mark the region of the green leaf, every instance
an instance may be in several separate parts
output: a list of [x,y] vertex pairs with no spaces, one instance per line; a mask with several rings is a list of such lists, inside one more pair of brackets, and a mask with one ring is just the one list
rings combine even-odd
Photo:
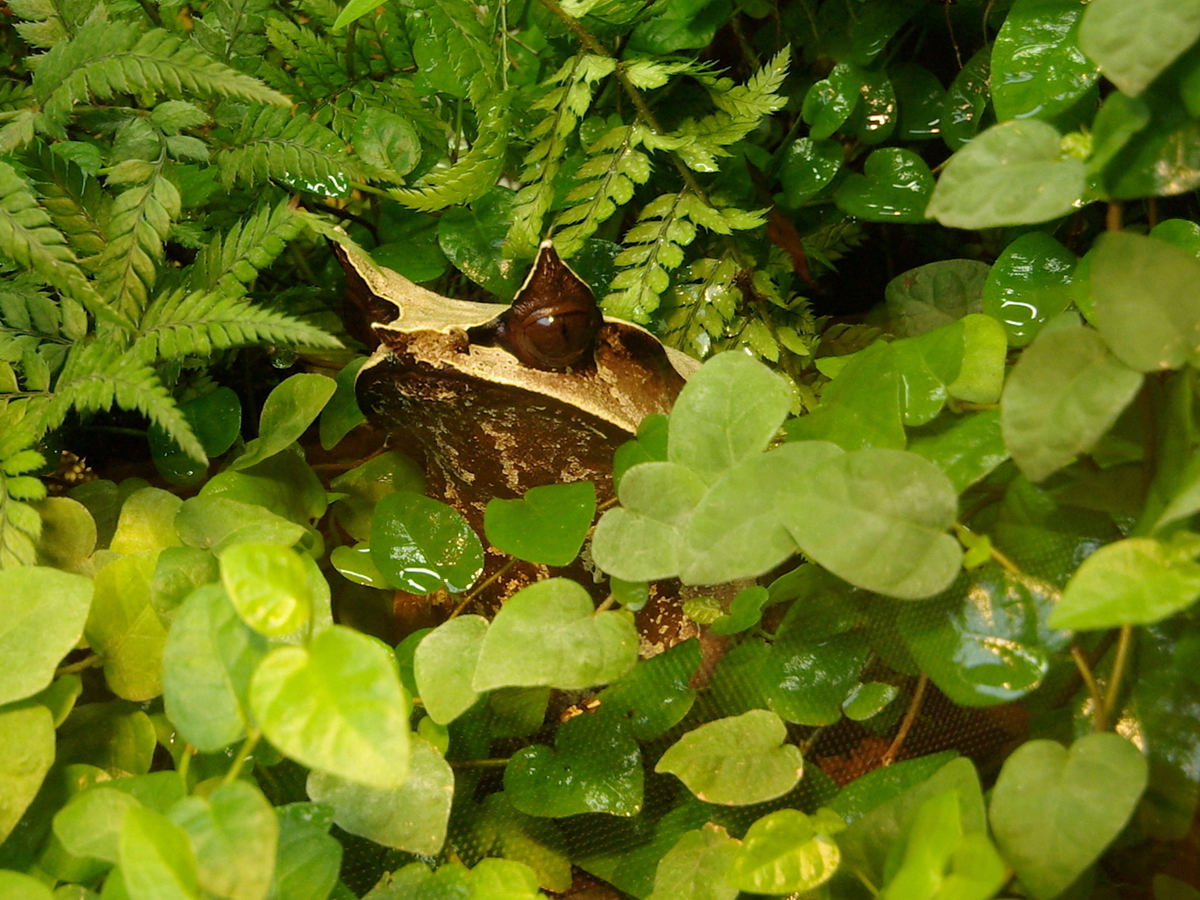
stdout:
[[807,469],[799,477],[796,494],[786,513],[785,524],[805,555],[853,585],[906,600],[933,595],[948,586],[961,566],[958,543],[945,532],[954,522],[957,511],[957,495],[946,476],[928,461],[907,451],[866,449],[847,454]]
[[235,469],[245,469],[278,453],[297,440],[317,417],[336,390],[335,380],[323,375],[299,373],[288,378],[271,391],[263,405],[259,426],[259,436],[247,443],[244,451],[232,464]]
[[834,140],[815,140],[809,136],[793,141],[783,152],[779,175],[785,206],[797,207],[817,194],[830,182],[842,167],[844,154],[841,144]]
[[162,691],[162,656],[167,630],[152,602],[150,587],[159,551],[148,551],[137,555],[118,558],[99,571],[95,579],[95,593],[85,627],[85,635],[91,648],[103,658],[106,681],[113,692],[127,700],[142,701],[157,697]]
[[613,472],[614,486],[619,488],[620,482],[626,472],[635,465],[645,462],[667,462],[667,445],[669,437],[669,418],[664,414],[657,413],[646,417],[639,425],[636,439],[626,442],[618,447],[614,455]]
[[[457,208],[447,210],[438,221],[438,243],[449,260],[461,271],[486,290],[501,297],[511,297],[520,285],[521,270],[512,259],[504,259],[501,252],[512,217],[513,193],[505,188],[496,188],[475,201],[471,209]],[[563,248],[562,235],[558,234],[554,237],[559,250]]]
[[440,753],[426,740],[417,739],[412,742],[409,777],[402,786],[391,788],[373,787],[325,772],[313,771],[308,775],[307,792],[314,801],[330,804],[334,810],[334,822],[345,831],[361,836],[384,846],[424,856],[435,856],[441,851],[446,835],[454,789],[454,774]]
[[55,900],[56,896],[46,884],[28,875],[6,869],[0,871],[0,894],[8,900]]
[[53,715],[46,707],[37,704],[0,711],[0,728],[6,739],[0,746],[0,843],[9,836],[33,801],[54,761],[55,751],[55,724]]
[[1200,273],[1200,261],[1192,253],[1156,238],[1120,232],[1102,235],[1092,255],[1091,287],[1095,308],[1096,325],[1117,358],[1140,373],[1181,367],[1185,362],[1200,363],[1200,352],[1195,348],[1200,333],[1200,300],[1192,289]]
[[819,816],[811,817],[795,809],[782,809],[762,817],[753,823],[735,854],[726,876],[729,882],[744,891],[773,895],[813,890],[832,878],[841,861],[840,851],[825,829],[832,831],[840,830],[841,822],[832,827]]
[[180,545],[173,523],[183,501],[173,493],[157,488],[147,487],[130,494],[122,505],[116,529],[109,548],[121,554],[131,554]]
[[306,648],[283,647],[273,650],[258,667],[250,685],[250,704],[259,725],[272,744],[301,764],[374,787],[393,788],[402,785],[408,776],[409,733],[407,724],[408,710],[391,653],[376,640],[336,624],[319,633]]
[[766,801],[787,793],[799,780],[803,771],[803,760],[797,746],[784,742],[787,736],[783,720],[768,710],[752,710],[742,715],[725,718],[706,723],[684,735],[661,756],[654,771],[674,774],[700,799],[706,802],[725,805],[747,805]]
[[[635,665],[638,649],[637,631],[627,613],[612,611],[596,612],[590,595],[578,584],[565,578],[552,578],[532,584],[506,601],[487,630],[471,687],[478,693],[508,686],[548,686],[568,690],[577,690],[614,681]],[[539,648],[531,656],[530,647]]]
[[946,145],[953,151],[959,150],[975,136],[980,128],[991,97],[990,66],[991,46],[985,44],[962,67],[946,93],[939,121],[941,135]]
[[280,826],[279,845],[272,888],[275,896],[285,900],[326,900],[337,881],[343,853],[342,845],[327,833],[331,824],[332,811],[325,804],[303,803],[292,803],[276,808]]
[[1079,44],[1082,50],[1098,64],[1102,73],[1126,95],[1135,96],[1143,92],[1161,72],[1200,37],[1200,3],[1195,0],[1150,0],[1134,6],[1115,0],[1096,0],[1087,8],[1079,29]]
[[377,8],[370,5],[369,0],[350,0],[339,13],[332,26],[333,31],[340,30]]
[[878,682],[870,682],[856,686],[850,693],[842,705],[845,715],[853,721],[865,721],[875,716],[888,707],[898,694],[898,690],[894,685]]
[[808,414],[789,421],[785,429],[790,441],[829,441],[846,450],[856,450],[865,447],[888,447],[902,450],[906,440],[902,422],[901,382],[895,352],[890,345],[879,342],[854,355],[823,392],[820,406]]
[[885,290],[885,299],[888,313],[897,334],[902,337],[919,335],[981,310],[982,293],[990,267],[986,264],[975,260],[953,259],[928,264],[908,271],[891,280]]
[[1066,111],[1098,80],[1097,67],[1081,50],[1078,44],[1079,22],[1086,6],[1076,0],[1017,0],[1009,11],[996,39],[991,58],[992,97],[998,120],[1033,118],[1049,119]]
[[543,745],[527,747],[511,756],[505,771],[504,782],[505,791],[515,809],[530,815],[555,818],[591,812],[601,812],[619,816],[634,816],[641,810],[643,795],[643,765],[639,746],[624,729],[603,717],[584,714],[571,719],[556,730],[554,748]]
[[200,889],[196,858],[186,832],[164,816],[138,805],[125,812],[119,840],[120,871],[130,900],[200,900]]
[[1097,630],[1129,624],[1137,625],[1152,624],[1191,606],[1200,594],[1200,565],[1193,561],[1200,552],[1200,542],[1194,534],[1182,532],[1169,542],[1140,537],[1130,538],[1105,545],[1084,560],[1064,589],[1062,599],[1051,614],[1052,627],[1080,630]]
[[995,126],[977,136],[949,160],[933,192],[926,214],[949,227],[972,229],[1039,223],[1065,215],[1077,207],[1085,187],[1085,167],[1079,160],[1061,154],[1061,135],[1052,125],[1036,120],[1013,120]]
[[334,479],[329,485],[334,491],[348,495],[333,505],[339,523],[351,536],[360,541],[367,541],[371,533],[371,523],[375,505],[379,498],[393,491],[408,491],[422,495],[425,491],[425,480],[423,471],[413,460],[398,451],[392,450],[380,454]]
[[81,639],[94,592],[90,579],[48,568],[30,566],[0,571],[0,597],[4,598],[5,615],[0,623],[0,656],[6,663],[0,670],[0,705],[33,695],[50,685],[59,662]]
[[249,684],[254,671],[267,652],[267,643],[264,637],[245,624],[219,585],[205,585],[190,595],[174,617],[163,652],[163,693],[167,715],[183,738],[202,752],[215,752],[244,736],[247,722]]
[[961,492],[987,475],[1008,458],[1001,431],[999,409],[976,411],[957,417],[943,417],[913,437],[909,446],[910,451],[929,460],[946,474],[957,492]]
[[1047,322],[1062,313],[1072,301],[1071,284],[1077,260],[1074,255],[1046,232],[1030,232],[1018,238],[1006,247],[989,273],[983,294],[983,312],[1004,324],[1011,347],[1023,347],[1033,340]]
[[726,880],[726,873],[740,849],[735,841],[730,838],[723,827],[708,823],[703,828],[686,832],[672,848],[663,856],[656,869],[653,892],[647,900],[734,900],[740,891]]
[[321,410],[319,425],[319,435],[322,448],[330,451],[354,428],[367,420],[358,405],[355,390],[355,382],[358,371],[366,361],[366,357],[356,357],[341,369],[335,379],[335,390],[327,405]]
[[603,711],[627,719],[633,736],[640,741],[655,741],[681,721],[691,708],[697,693],[689,684],[700,664],[701,654],[698,640],[688,639],[648,659],[642,659],[626,674],[599,694]]
[[1147,763],[1139,751],[1125,739],[1113,733],[1092,733],[1077,740],[1069,750],[1051,740],[1029,740],[1010,755],[1004,763],[992,795],[989,817],[998,845],[1026,889],[1037,900],[1049,900],[1064,891],[1118,835],[1131,816],[1147,782]]
[[809,134],[812,140],[823,140],[830,137],[847,120],[858,104],[863,76],[862,70],[852,63],[844,62],[836,64],[827,78],[813,84],[805,96],[802,108],[802,117],[810,126]]
[[596,507],[595,486],[589,481],[566,484],[554,484],[530,489],[521,500],[491,499],[485,508],[484,529],[490,543],[503,552],[522,560],[554,566],[567,566],[577,557],[592,523]]
[[240,616],[251,628],[267,636],[278,636],[290,633],[305,624],[312,615],[313,599],[308,584],[307,572],[299,554],[290,548],[274,544],[238,543],[223,550],[219,556],[221,581],[230,600]]
[[483,549],[478,537],[460,513],[452,507],[431,498],[405,491],[398,491],[382,496],[376,505],[370,528],[371,555],[377,569],[393,586],[413,593],[426,594],[443,587],[454,592],[464,591],[472,585],[483,570]]
[[667,458],[672,462],[687,467],[709,484],[720,474],[744,459],[762,452],[779,429],[791,405],[791,392],[782,378],[745,353],[730,351],[713,357],[689,380],[677,399],[671,413]]
[[867,158],[862,175],[851,172],[834,194],[834,201],[841,210],[866,221],[919,223],[926,220],[925,212],[935,185],[933,176],[925,162],[911,150],[890,147],[873,151]]
[[408,174],[420,162],[421,152],[420,140],[415,128],[409,120],[398,114],[372,105],[362,112],[354,126],[351,138],[354,149],[359,158],[370,165],[376,167],[393,179]]
[[413,668],[419,696],[430,718],[438,724],[447,725],[472,706],[480,696],[472,687],[476,666],[488,629],[488,621],[481,616],[459,616],[444,623],[426,635],[417,646],[413,659]]
[[917,664],[950,699],[963,706],[988,706],[1014,701],[1040,686],[1049,668],[1049,652],[1063,649],[1067,642],[1066,635],[1049,633],[1040,623],[1059,599],[1055,587],[1032,577],[1010,573],[995,565],[987,565],[961,575],[935,608],[906,606],[897,611],[897,628]]
[[940,136],[940,121],[946,98],[946,90],[936,76],[924,67],[911,62],[888,68],[895,85],[897,104],[899,108],[895,137],[903,141],[932,139]]
[[1101,336],[1089,328],[1070,325],[1043,331],[1021,356],[1008,379],[1001,403],[1001,426],[1006,446],[1021,470],[1031,481],[1040,481],[1092,448],[1112,425],[1137,392],[1143,380],[1140,375],[1117,359],[1109,350]]
[[169,818],[186,832],[195,851],[200,886],[206,893],[232,900],[266,900],[274,871],[273,863],[278,849],[279,824],[273,807],[256,787],[246,781],[236,780],[218,787],[208,797],[192,796],[183,799],[170,810]]
[[189,546],[219,554],[229,547],[242,542],[275,544],[288,547],[300,540],[307,532],[305,527],[275,514],[263,507],[220,497],[203,496],[186,499],[175,519],[175,526],[182,541]]
[[[180,405],[180,411],[192,429],[208,457],[219,456],[229,449],[240,433],[242,412],[240,398],[228,387],[219,387],[214,391]],[[189,456],[156,424],[149,430],[148,439],[155,466],[162,475],[174,484],[192,485],[206,473],[208,467]]]

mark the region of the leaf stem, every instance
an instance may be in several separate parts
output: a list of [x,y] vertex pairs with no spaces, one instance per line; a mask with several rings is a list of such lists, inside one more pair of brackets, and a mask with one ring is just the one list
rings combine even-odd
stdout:
[[177,768],[177,772],[182,781],[185,793],[188,793],[188,775],[191,760],[195,752],[195,748],[189,744],[185,744],[183,752]]
[[1071,647],[1071,656],[1088,690],[1095,709],[1093,720],[1093,730],[1097,732],[1107,731],[1107,715],[1105,701],[1091,669],[1080,647],[1076,644]]
[[232,765],[222,780],[222,786],[230,784],[238,778],[245,763],[250,757],[261,737],[261,732],[257,729],[253,729],[248,732],[247,737],[240,749]]
[[1119,699],[1119,694],[1124,672],[1127,666],[1132,639],[1133,629],[1131,624],[1124,624],[1120,628],[1116,654],[1111,673],[1105,699],[1105,709],[1115,715],[1120,710]]
[[928,676],[923,672],[919,678],[911,701],[895,737],[891,744],[881,758],[881,766],[891,765],[902,746],[914,722],[923,700],[923,696],[928,682]]
[[449,761],[450,768],[480,768],[503,767],[508,765],[509,758],[501,759],[487,759],[465,760]]
[[56,678],[64,675],[77,673],[91,667],[96,667],[102,665],[104,661],[104,658],[94,653],[85,658],[74,663],[62,666],[56,669],[54,676]]
[[485,589],[494,582],[510,568],[515,564],[516,558],[510,557],[508,561],[495,572],[464,597],[448,618],[452,619],[456,617]]

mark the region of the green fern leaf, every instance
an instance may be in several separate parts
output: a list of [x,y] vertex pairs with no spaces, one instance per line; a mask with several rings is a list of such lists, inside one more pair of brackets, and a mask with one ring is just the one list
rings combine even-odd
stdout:
[[235,224],[224,234],[215,234],[187,273],[188,285],[194,290],[215,292],[231,298],[242,297],[246,292],[246,285],[254,280],[259,270],[269,265],[304,228],[304,222],[284,200],[274,207],[264,206],[248,219]]
[[311,190],[323,189],[332,194],[346,192],[350,181],[362,180],[362,172],[349,156],[344,142],[328,128],[300,114],[291,117],[287,110],[265,107],[248,117],[231,141],[231,146],[216,155],[222,181],[228,186],[240,181],[251,185],[274,179],[293,185],[305,185]]
[[409,28],[419,27],[413,19],[425,18],[426,35],[437,48],[438,56],[450,65],[458,81],[466,87],[466,96],[478,106],[497,86],[498,56],[479,19],[478,8],[471,0],[415,0],[416,11],[409,14]]
[[659,299],[670,283],[669,271],[679,266],[683,260],[683,247],[692,242],[696,234],[695,227],[685,216],[684,200],[693,196],[688,188],[677,193],[661,195],[644,207],[637,221],[623,237],[624,248],[614,261],[621,269],[610,284],[612,289],[602,303],[607,314],[635,322],[647,322],[651,313],[659,306]]
[[37,123],[41,120],[39,113],[32,109],[22,109],[0,115],[0,119],[7,119],[6,123],[0,129],[0,154],[10,154],[31,143],[35,136]]
[[31,46],[46,49],[67,38],[73,33],[77,24],[67,12],[52,0],[14,0],[9,5],[13,12],[26,21],[15,25],[16,32]]
[[105,302],[85,276],[68,244],[66,237],[53,224],[49,215],[39,204],[26,183],[11,166],[0,161],[0,251],[19,265],[32,270],[45,282],[85,305],[94,315],[125,328],[132,328],[132,322]]
[[288,107],[291,101],[254,78],[230,68],[160,28],[145,29],[128,22],[93,22],[82,27],[72,40],[58,43],[43,57],[33,76],[34,95],[42,107],[43,127],[58,137],[75,104],[91,95],[104,100],[125,92],[140,95],[150,91],[177,99],[233,97],[252,102]]
[[198,291],[190,293],[179,290],[158,299],[147,311],[141,323],[141,332],[135,348],[136,353],[149,360],[157,358],[170,359],[188,356],[205,356],[217,351],[259,343],[330,348],[341,347],[340,341],[322,330],[299,319],[228,296]]
[[456,164],[444,169],[436,170],[423,178],[412,188],[391,190],[390,195],[407,207],[424,212],[431,212],[472,202],[492,188],[502,173],[510,132],[509,101],[503,96],[500,101],[489,106],[481,118],[479,135],[474,145]]
[[84,414],[108,410],[113,406],[140,412],[152,423],[160,427],[192,458],[202,461],[206,460],[203,448],[174,400],[143,355],[129,351],[118,341],[93,341],[73,347],[49,401],[38,408],[36,423],[40,434],[58,427],[72,409]]
[[610,58],[581,52],[563,65],[546,83],[562,85],[548,91],[532,105],[534,109],[543,110],[548,113],[533,129],[531,136],[536,142],[526,156],[521,178],[525,184],[516,195],[513,212],[514,223],[508,234],[508,254],[515,256],[531,256],[540,241],[544,218],[554,199],[556,177],[568,148],[568,137],[576,131],[580,120],[589,108],[596,82],[615,71],[616,62]]
[[275,16],[266,21],[266,36],[272,46],[279,50],[293,70],[291,76],[301,98],[312,104],[346,90],[353,81],[340,46],[316,33],[311,29],[282,16]]
[[718,258],[703,258],[695,260],[682,270],[668,297],[661,333],[664,341],[702,360],[722,347],[736,317],[741,294],[734,283],[739,269],[731,254]]
[[52,152],[49,147],[43,145],[36,154],[30,154],[26,172],[41,194],[41,205],[46,209],[55,225],[63,232],[71,246],[80,257],[89,257],[101,252],[105,245],[105,236],[99,222],[108,215],[107,199],[96,179],[86,174],[75,164]]
[[[178,190],[158,165],[149,164],[151,175],[144,183],[132,185],[120,194],[113,203],[107,230],[108,242],[95,264],[100,290],[111,306],[134,319],[145,308],[157,279],[158,268],[165,256],[164,245],[172,220],[180,214],[181,202]],[[129,160],[126,164],[142,164],[141,160]]]
[[0,114],[25,110],[33,105],[33,96],[32,91],[28,85],[22,81],[12,80],[0,84]]
[[569,191],[565,199],[567,206],[556,218],[555,244],[561,255],[568,258],[578,251],[592,234],[622,206],[632,199],[635,185],[644,184],[649,180],[651,168],[649,158],[637,148],[647,130],[642,125],[613,127],[587,148],[589,159],[575,172],[576,186]]
[[717,158],[730,155],[725,148],[739,141],[757,127],[763,118],[786,105],[786,98],[777,93],[787,72],[790,50],[785,47],[743,85],[736,85],[728,79],[707,79],[707,88],[718,111],[700,119],[689,119],[675,132],[675,136],[682,139],[678,152],[681,159],[695,171],[709,172],[719,169]]

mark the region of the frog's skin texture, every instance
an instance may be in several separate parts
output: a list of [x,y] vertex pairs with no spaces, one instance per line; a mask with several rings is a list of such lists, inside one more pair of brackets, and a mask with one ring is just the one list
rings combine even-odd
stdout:
[[[420,287],[350,248],[336,248],[347,274],[349,295],[369,318],[379,346],[357,375],[358,404],[373,422],[388,431],[391,443],[425,465],[430,493],[455,506],[482,535],[483,510],[491,497],[514,498],[539,485],[586,480],[594,481],[600,505],[612,499],[612,461],[615,448],[632,437],[645,415],[667,412],[696,362],[662,345],[652,334],[636,325],[595,315],[594,342],[567,368],[539,368],[521,361],[522,347],[546,345],[541,339],[523,340],[522,322],[546,322],[547,313],[562,315],[561,295],[567,291],[575,298],[566,313],[585,324],[590,315],[574,305],[584,297],[594,311],[596,302],[587,286],[560,260],[547,242],[513,306],[520,316],[497,316],[505,307],[446,298]],[[542,567],[515,566],[508,571],[488,604],[492,606],[547,571]]]

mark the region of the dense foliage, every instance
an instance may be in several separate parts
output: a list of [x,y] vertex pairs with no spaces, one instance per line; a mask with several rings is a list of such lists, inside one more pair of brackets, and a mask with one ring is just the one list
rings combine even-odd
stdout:
[[[1200,361],[1200,0],[668,0],[412,1],[246,0],[9,0],[0,39],[0,485],[0,896],[24,898],[526,898],[611,885],[633,898],[732,900],[739,895],[917,898],[1144,896],[1196,900],[1200,873],[1170,850],[1194,841],[1200,781],[1200,566],[1197,365]],[[375,260],[448,295],[510,299],[540,240],[549,234],[613,315],[638,322],[705,362],[668,417],[651,417],[616,458],[619,504],[600,513],[589,484],[551,485],[489,505],[483,535],[425,490],[421,469],[394,449],[376,453],[352,389],[364,349],[341,322],[330,239],[368,246]],[[532,584],[488,618],[472,607],[487,543],[512,558],[561,567],[581,555],[611,578],[612,597],[597,610],[587,590],[564,577]],[[641,657],[632,612],[667,578],[690,587],[684,611],[721,650],[706,656],[696,639]],[[395,591],[462,603],[438,628],[392,635],[389,615]],[[134,432],[146,465],[82,474],[66,453]]]

